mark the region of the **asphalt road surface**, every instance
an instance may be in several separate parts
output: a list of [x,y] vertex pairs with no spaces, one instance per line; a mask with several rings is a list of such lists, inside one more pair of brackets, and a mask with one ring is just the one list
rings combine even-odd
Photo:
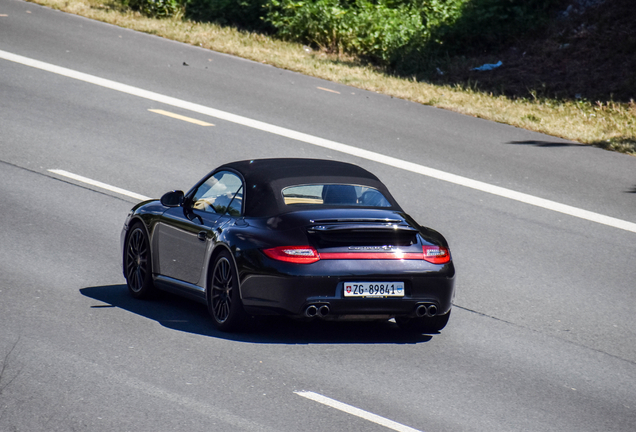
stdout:
[[[0,0],[0,431],[9,431],[490,431],[635,431],[636,421],[636,158],[400,100],[73,16],[17,0]],[[283,156],[329,158],[360,164],[380,177],[409,214],[448,237],[457,269],[457,296],[449,326],[436,336],[406,336],[392,323],[298,323],[270,319],[248,334],[223,334],[214,329],[203,306],[166,294],[153,301],[136,301],[128,296],[120,265],[119,234],[128,210],[143,196],[156,197],[171,189],[185,189],[219,164],[234,160]],[[67,172],[102,183],[69,178]]]

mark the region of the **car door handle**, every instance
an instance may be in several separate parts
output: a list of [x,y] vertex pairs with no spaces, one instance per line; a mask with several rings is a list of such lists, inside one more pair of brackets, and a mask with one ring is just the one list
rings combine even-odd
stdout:
[[205,241],[207,237],[207,235],[206,231],[202,231],[198,233],[198,239],[202,241]]

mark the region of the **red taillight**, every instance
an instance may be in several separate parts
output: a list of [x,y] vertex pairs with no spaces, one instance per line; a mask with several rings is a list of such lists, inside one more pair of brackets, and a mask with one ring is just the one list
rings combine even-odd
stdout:
[[300,264],[308,264],[316,262],[320,260],[320,256],[314,248],[310,246],[279,246],[281,247],[269,248],[262,251],[270,258],[281,261]]
[[448,249],[442,247],[436,246],[431,246],[423,245],[423,258],[424,260],[434,264],[444,264],[450,262],[450,254]]

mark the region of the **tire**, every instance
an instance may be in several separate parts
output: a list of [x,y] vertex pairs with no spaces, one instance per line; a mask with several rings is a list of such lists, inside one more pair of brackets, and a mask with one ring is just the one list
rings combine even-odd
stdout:
[[451,310],[446,315],[439,315],[432,317],[396,317],[395,319],[398,326],[404,331],[422,334],[432,334],[439,333],[447,324],[450,318]]
[[247,315],[244,310],[240,296],[238,285],[238,275],[231,256],[228,251],[224,251],[219,254],[214,262],[213,268],[208,285],[208,309],[214,324],[220,330],[226,332],[236,331],[241,329],[246,325]]
[[151,255],[148,238],[146,232],[141,224],[134,224],[131,229],[126,240],[124,263],[125,273],[129,293],[135,298],[141,299],[150,297],[155,291],[152,278],[152,264]]

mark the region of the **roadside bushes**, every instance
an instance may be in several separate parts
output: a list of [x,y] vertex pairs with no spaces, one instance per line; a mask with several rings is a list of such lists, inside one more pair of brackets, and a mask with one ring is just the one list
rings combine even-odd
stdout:
[[564,0],[123,0],[132,8],[151,16],[165,17],[182,10],[186,18],[201,21],[208,21],[252,31],[265,32],[286,40],[299,42],[332,52],[348,53],[365,59],[398,73],[414,74],[433,69],[439,59],[451,55],[473,54],[481,50],[496,48],[509,43],[521,34],[542,27],[553,7],[563,4]]
[[298,41],[337,52],[342,51],[365,57],[380,64],[394,66],[412,61],[411,56],[421,58],[422,54],[440,56],[451,54],[471,54],[479,50],[497,48],[510,43],[516,38],[529,31],[543,26],[553,8],[563,3],[563,0],[266,0],[264,20],[271,24],[278,36],[288,40]]
[[265,7],[269,0],[180,0],[185,2],[186,17],[195,21],[210,22],[215,22],[222,25],[228,25],[247,30],[254,31],[258,31],[271,33],[273,29],[269,25],[264,19]]
[[176,16],[180,15],[183,10],[182,0],[122,0],[122,4],[130,9],[138,11],[147,16],[161,18]]
[[520,36],[530,31],[540,29],[546,24],[551,11],[564,2],[560,0],[471,0],[462,2],[461,12],[451,25],[443,25],[436,28],[433,33],[436,40],[442,42],[446,51],[453,53],[469,53],[480,50],[497,48],[510,43]]
[[182,16],[193,21],[204,22],[213,22],[223,25],[231,26],[250,31],[273,33],[273,28],[264,20],[268,0],[119,0],[124,6],[150,17],[159,18],[165,18],[177,16]]
[[368,58],[383,64],[390,63],[401,48],[408,44],[424,27],[423,17],[420,9],[410,1],[399,1],[381,0],[373,2],[368,0],[323,0],[309,1],[287,0],[268,0],[267,11],[264,19],[276,29],[276,35],[286,40],[299,41],[320,48],[336,52],[346,52]]

